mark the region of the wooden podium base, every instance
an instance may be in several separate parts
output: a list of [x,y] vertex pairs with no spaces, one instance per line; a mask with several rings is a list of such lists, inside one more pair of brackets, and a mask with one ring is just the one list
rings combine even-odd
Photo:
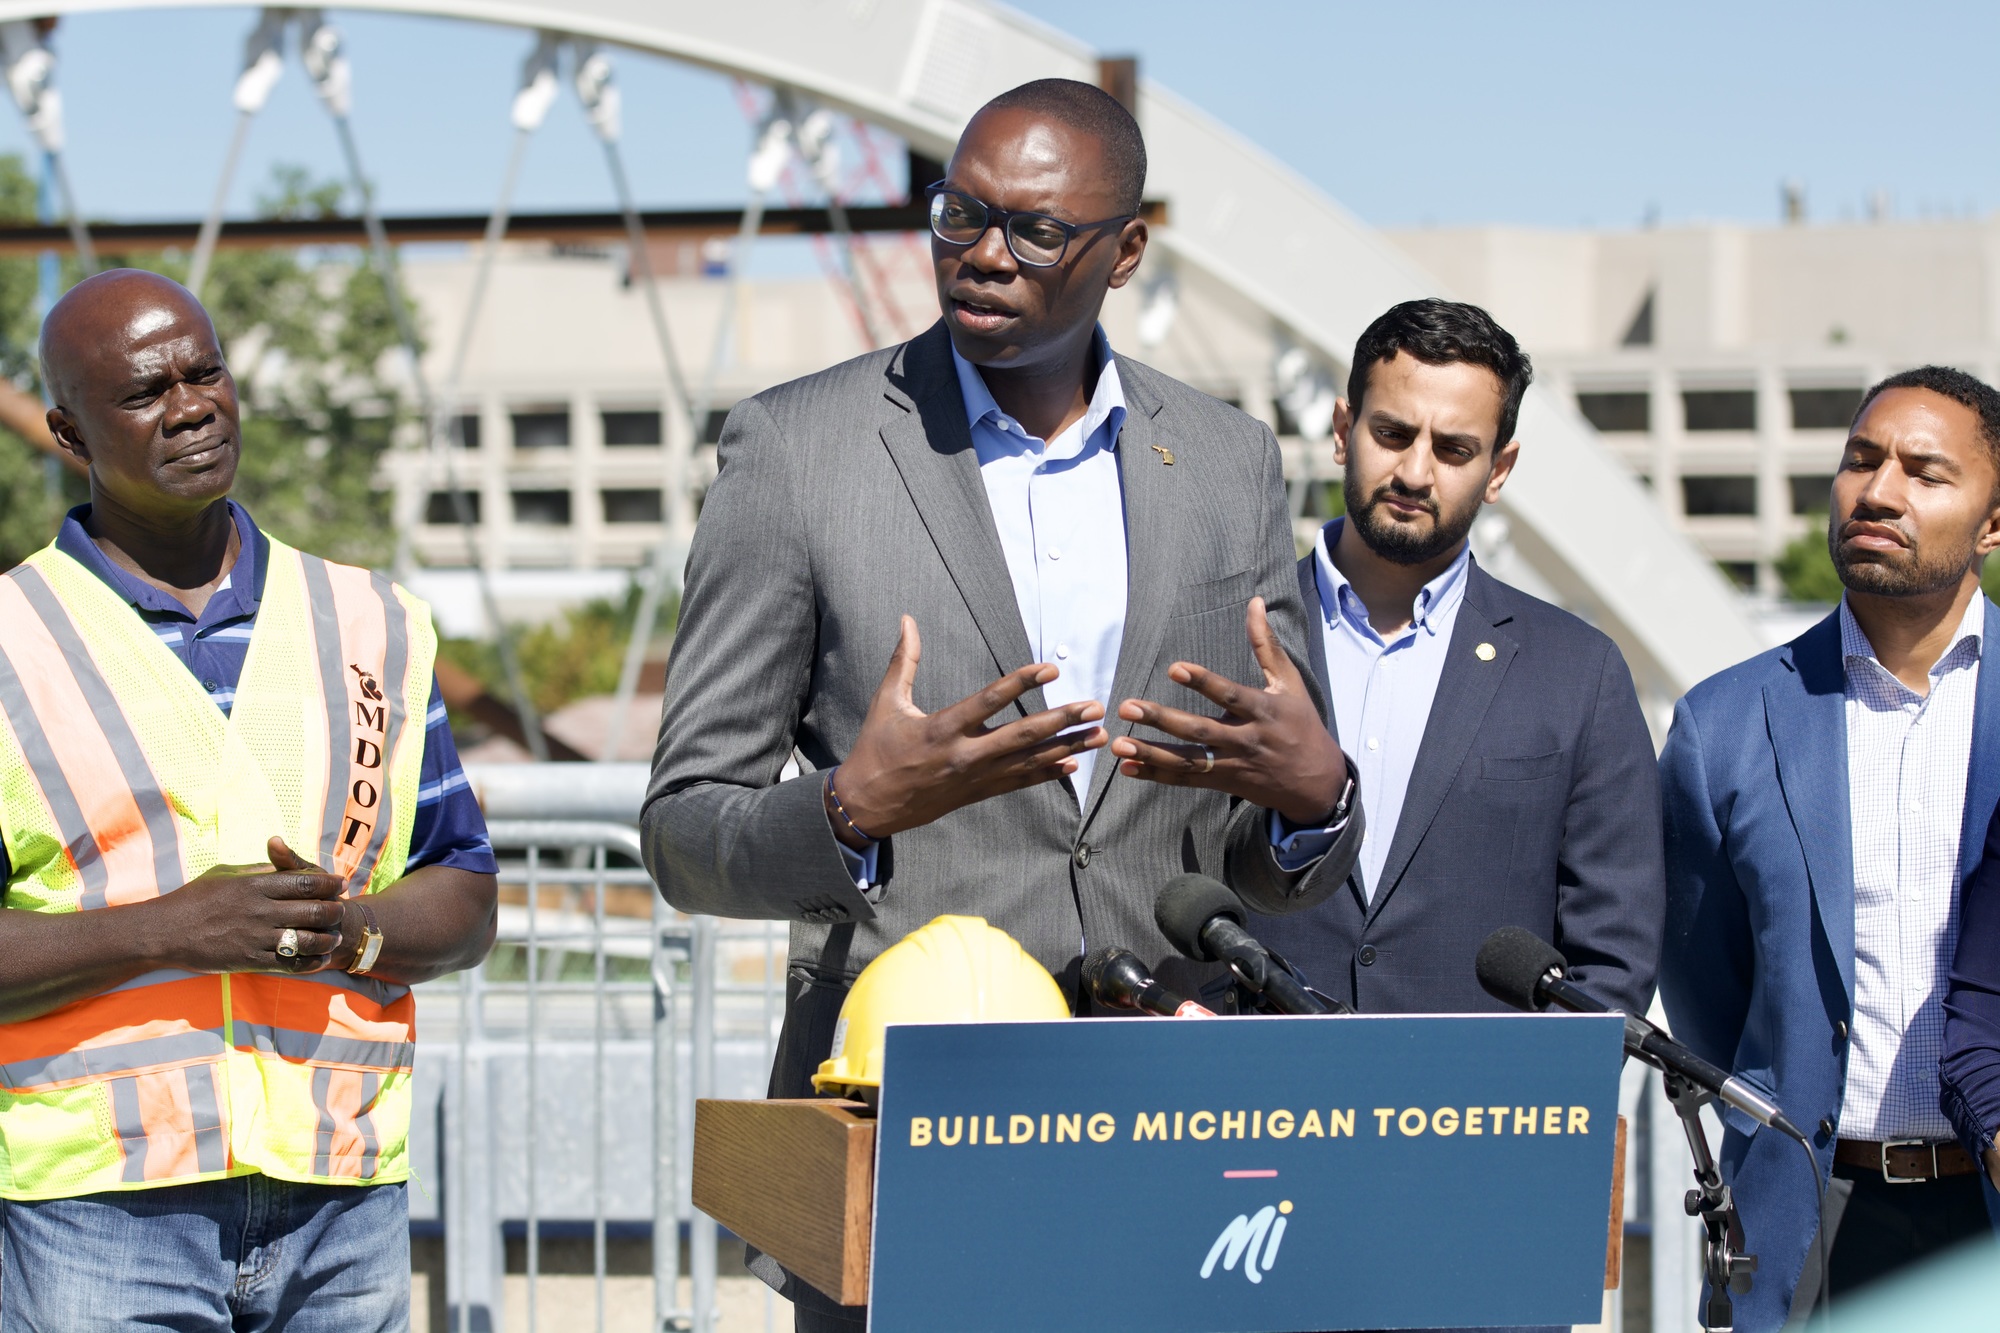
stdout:
[[820,1099],[750,1101],[698,1100],[692,1190],[694,1205],[842,1305],[867,1304],[876,1123],[861,1103]]

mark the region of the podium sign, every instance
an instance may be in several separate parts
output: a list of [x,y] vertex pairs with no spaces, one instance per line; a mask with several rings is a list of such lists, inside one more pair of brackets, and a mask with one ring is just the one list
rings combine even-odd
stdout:
[[1428,1017],[1252,1018],[890,1027],[879,1116],[870,1300],[872,1333],[1061,1333],[1212,1333],[1590,1323],[1601,1317],[1623,1020],[1605,1016],[1485,1015]]

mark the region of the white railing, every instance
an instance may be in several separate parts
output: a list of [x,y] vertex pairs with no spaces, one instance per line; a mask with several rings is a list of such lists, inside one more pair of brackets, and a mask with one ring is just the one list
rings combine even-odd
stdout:
[[[717,1229],[688,1203],[694,1097],[762,1095],[781,1013],[783,926],[684,917],[666,907],[640,863],[638,833],[629,824],[579,819],[493,819],[489,827],[501,865],[501,922],[495,949],[482,966],[418,989],[420,1036],[413,1150],[418,1176],[436,1192],[412,1194],[413,1225],[443,1228],[446,1326],[455,1333],[495,1333],[506,1319],[510,1238],[525,1285],[528,1330],[605,1328],[613,1235],[651,1239],[653,1329],[716,1329]],[[590,1236],[593,1308],[552,1310],[543,1297],[543,1240],[581,1233]]]

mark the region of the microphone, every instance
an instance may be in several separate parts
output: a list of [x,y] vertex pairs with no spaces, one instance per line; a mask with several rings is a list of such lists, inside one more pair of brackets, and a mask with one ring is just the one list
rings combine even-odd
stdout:
[[1212,1011],[1167,989],[1156,980],[1138,956],[1123,948],[1103,946],[1089,954],[1082,964],[1082,978],[1093,998],[1105,1008],[1127,1010],[1167,1017],[1214,1016]]
[[1227,963],[1240,982],[1280,1013],[1299,1015],[1320,1015],[1338,1011],[1294,978],[1287,968],[1243,927],[1247,913],[1238,897],[1218,880],[1190,872],[1173,878],[1162,888],[1155,902],[1155,924],[1180,954],[1198,961]]
[[[1528,1011],[1541,1011],[1551,1003],[1574,1013],[1618,1013],[1566,979],[1567,960],[1555,947],[1526,930],[1509,925],[1493,932],[1481,946],[1475,964],[1476,977],[1487,992],[1508,1005]],[[1807,1138],[1774,1103],[1740,1080],[1702,1058],[1642,1018],[1621,1014],[1625,1023],[1624,1046],[1627,1053],[1664,1072],[1675,1074],[1759,1122],[1804,1143]]]

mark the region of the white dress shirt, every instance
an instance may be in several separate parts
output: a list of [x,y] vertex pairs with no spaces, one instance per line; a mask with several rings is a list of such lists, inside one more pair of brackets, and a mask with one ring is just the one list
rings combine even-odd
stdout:
[[1415,596],[1411,627],[1387,641],[1371,626],[1367,608],[1331,559],[1346,520],[1342,517],[1323,526],[1314,552],[1319,609],[1329,680],[1329,711],[1355,774],[1365,818],[1362,849],[1356,864],[1365,898],[1371,903],[1396,831],[1416,757],[1424,735],[1463,596],[1470,558],[1469,547]]
[[1960,840],[1982,650],[1986,598],[1974,596],[1951,644],[1931,670],[1929,694],[1920,697],[1882,666],[1843,598],[1839,611],[1846,684],[1845,699],[1854,893],[1855,956],[1853,1014],[1839,1137],[1862,1140],[1949,1140],[1954,1132],[1939,1107],[1938,1067],[1942,1044],[1944,991],[1957,932]]

